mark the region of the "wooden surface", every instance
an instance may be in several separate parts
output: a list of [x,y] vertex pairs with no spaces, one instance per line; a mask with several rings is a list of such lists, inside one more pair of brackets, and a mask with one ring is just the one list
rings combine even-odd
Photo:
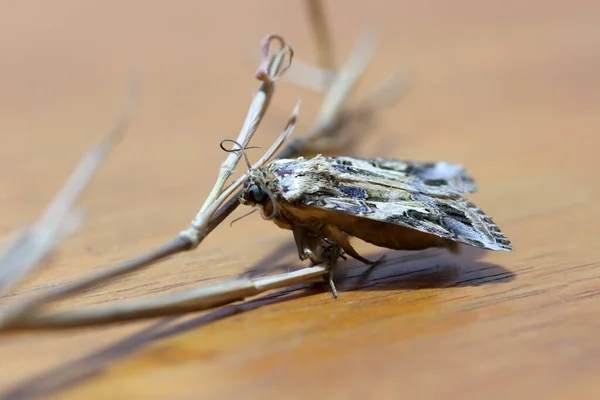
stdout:
[[[338,60],[347,57],[360,27],[370,25],[380,29],[382,41],[378,57],[361,89],[362,94],[398,67],[411,78],[411,92],[399,105],[383,113],[378,128],[368,132],[359,154],[423,160],[447,160],[465,165],[474,175],[481,190],[470,198],[494,218],[514,244],[514,253],[479,252],[467,248],[459,259],[442,252],[386,252],[388,261],[366,280],[359,279],[364,266],[349,260],[338,277],[342,296],[336,301],[320,288],[272,296],[258,302],[180,318],[64,332],[20,334],[0,337],[0,391],[6,399],[51,393],[56,398],[330,398],[598,398],[600,394],[600,235],[598,157],[600,126],[600,3],[593,1],[528,1],[479,2],[472,0],[419,2],[329,1]],[[224,155],[217,145],[222,138],[235,138],[257,82],[252,78],[260,37],[275,30],[292,42],[299,60],[315,61],[315,53],[302,2],[251,1],[91,2],[58,0],[51,2],[15,2],[0,17],[0,89],[1,235],[37,216],[86,149],[110,127],[122,104],[128,76],[134,69],[143,71],[143,96],[130,133],[102,170],[81,203],[88,216],[85,229],[66,244],[47,267],[19,288],[18,297],[64,282],[95,267],[137,254],[170,238],[186,225],[208,193]],[[197,250],[68,301],[68,305],[100,303],[166,293],[235,277],[249,270],[278,271],[299,267],[291,235],[254,215],[232,226],[222,225]],[[272,108],[254,143],[266,146],[279,132],[298,97],[303,99],[298,135],[309,129],[318,109],[320,95],[280,83]],[[357,248],[367,256],[382,254],[382,250],[357,241]]]

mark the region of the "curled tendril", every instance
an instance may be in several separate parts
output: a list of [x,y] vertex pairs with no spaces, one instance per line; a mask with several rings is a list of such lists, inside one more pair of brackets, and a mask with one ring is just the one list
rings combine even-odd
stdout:
[[[248,169],[251,169],[251,164],[247,155],[246,150],[251,149],[259,149],[262,147],[258,146],[250,146],[244,147],[238,142],[234,140],[230,139],[225,139],[220,142],[220,148],[224,151],[230,153],[241,151],[242,154],[248,167]],[[228,149],[224,147],[224,143],[233,143],[233,144],[238,146],[238,149]]]
[[[271,83],[278,79],[288,70],[291,65],[294,53],[293,50],[280,35],[274,34],[269,34],[262,40],[261,49],[262,55],[260,64],[255,75],[256,78],[262,81]],[[279,50],[271,57],[269,53],[270,44],[274,41],[277,41],[280,46]]]
[[261,187],[269,197],[273,206],[273,209],[271,213],[267,216],[266,217],[261,208],[260,214],[261,212],[261,217],[265,220],[270,220],[274,218],[278,213],[278,209],[277,200],[275,196],[268,188],[261,184],[260,185]]

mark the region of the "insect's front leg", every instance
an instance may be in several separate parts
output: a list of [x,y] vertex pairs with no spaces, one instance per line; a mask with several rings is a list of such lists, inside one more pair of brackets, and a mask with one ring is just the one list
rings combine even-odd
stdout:
[[343,258],[341,247],[335,243],[328,240],[324,237],[308,231],[303,227],[297,224],[292,225],[292,230],[297,248],[299,257],[303,261],[308,259],[315,264],[320,264],[325,263],[329,265],[333,265],[339,257]]
[[308,253],[311,251],[306,248],[306,238],[307,232],[300,226],[296,224],[292,226],[292,230],[299,257],[301,261],[303,261],[310,257]]
[[338,298],[338,293],[334,283],[332,269],[338,258],[343,258],[341,247],[336,244],[331,242],[325,238],[309,232],[295,223],[292,228],[300,259],[304,260],[308,258],[314,265],[321,264],[325,264],[329,267],[329,271],[325,278],[331,289],[334,298]]

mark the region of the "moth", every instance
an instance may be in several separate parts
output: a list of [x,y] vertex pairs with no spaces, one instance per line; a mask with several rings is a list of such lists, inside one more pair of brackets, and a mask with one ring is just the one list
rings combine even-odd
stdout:
[[262,168],[249,171],[239,200],[243,204],[260,208],[264,218],[271,219],[278,227],[292,231],[301,260],[309,259],[314,263],[333,262],[344,253],[367,264],[377,263],[360,256],[349,242],[354,237],[381,247],[398,250],[421,250],[434,247],[443,247],[457,254],[460,243],[489,250],[512,251],[511,244],[490,217],[463,196],[475,192],[477,188],[469,173],[461,165],[445,162],[428,162],[406,161],[379,158],[371,159],[317,156],[313,158],[277,159]]

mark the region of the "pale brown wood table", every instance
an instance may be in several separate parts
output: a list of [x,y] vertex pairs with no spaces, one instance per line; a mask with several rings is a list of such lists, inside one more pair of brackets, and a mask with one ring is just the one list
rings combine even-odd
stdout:
[[[386,253],[388,261],[363,280],[364,266],[350,259],[339,274],[340,299],[334,300],[322,286],[265,298],[261,301],[178,318],[79,330],[12,334],[0,336],[0,392],[9,399],[48,394],[58,398],[450,398],[599,398],[600,392],[600,236],[598,154],[600,143],[600,3],[594,1],[412,2],[374,1],[328,2],[339,62],[347,57],[361,26],[377,27],[382,38],[378,56],[358,95],[366,92],[398,67],[411,81],[410,93],[397,105],[381,114],[380,125],[366,133],[357,155],[423,160],[445,160],[463,164],[475,176],[480,190],[470,198],[494,218],[514,245],[514,253],[466,251],[457,259],[441,251],[417,253],[387,251],[356,241],[358,250],[371,258]],[[302,3],[268,1],[86,2],[15,2],[0,15],[0,116],[0,235],[37,217],[83,153],[111,126],[123,102],[130,71],[143,72],[142,99],[127,137],[110,157],[81,202],[87,214],[86,227],[61,248],[48,265],[18,288],[17,297],[70,280],[104,264],[137,254],[169,239],[187,225],[211,187],[224,154],[218,147],[220,139],[236,137],[258,82],[253,77],[261,37],[274,31],[286,36],[302,61],[315,62],[315,48]],[[67,301],[66,305],[94,304],[155,295],[230,279],[251,270],[265,273],[300,268],[291,234],[254,215],[232,225],[223,224],[196,250]],[[282,82],[254,144],[266,146],[276,137],[298,97],[303,100],[297,136],[312,126],[321,96]]]

